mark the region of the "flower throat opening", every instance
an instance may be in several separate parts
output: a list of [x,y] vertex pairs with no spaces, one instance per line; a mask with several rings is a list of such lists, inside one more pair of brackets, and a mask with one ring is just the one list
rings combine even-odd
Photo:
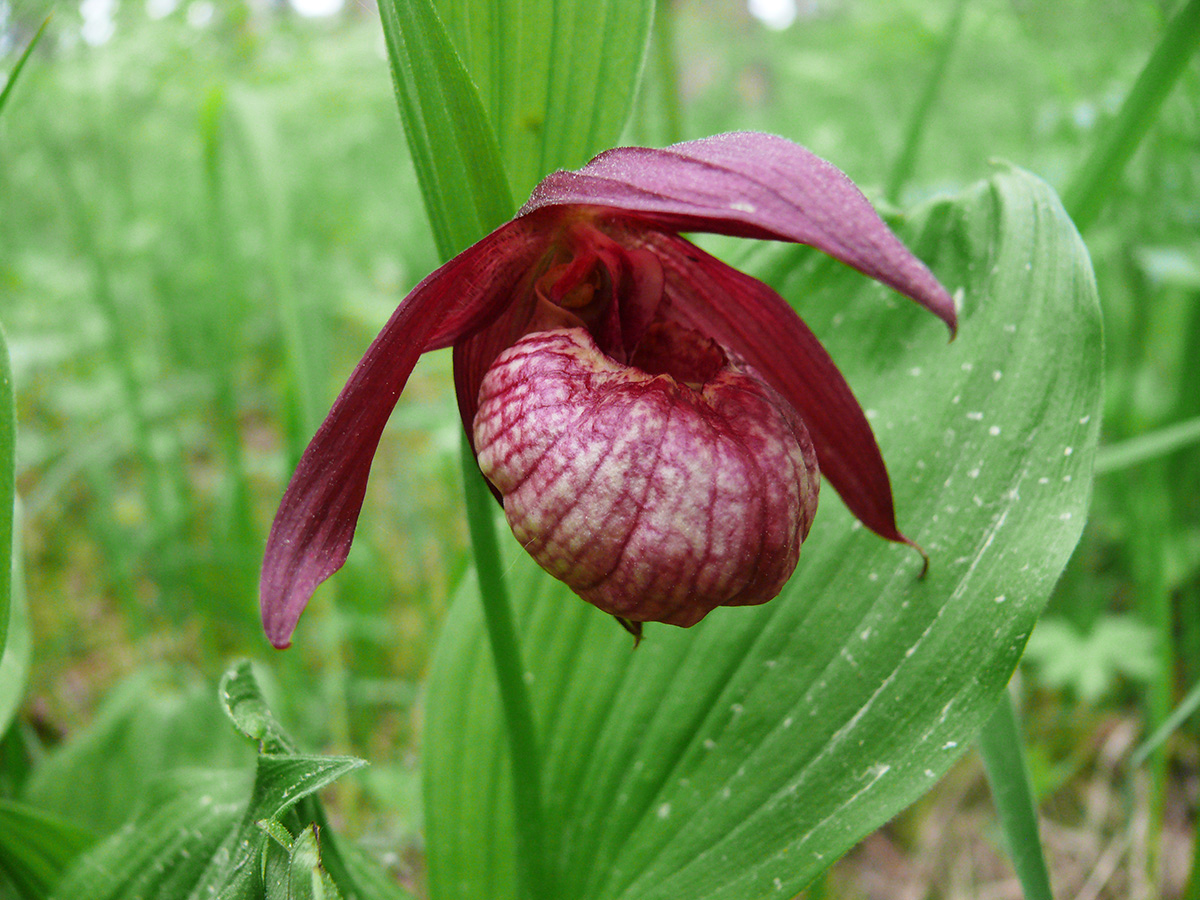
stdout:
[[669,375],[680,383],[698,390],[729,363],[725,352],[714,340],[666,316],[670,304],[664,302],[664,274],[656,255],[642,248],[627,248],[591,223],[575,223],[568,230],[551,263],[534,281],[535,310],[526,333],[565,327],[582,327],[590,334],[603,353],[618,363],[634,366],[651,375]]

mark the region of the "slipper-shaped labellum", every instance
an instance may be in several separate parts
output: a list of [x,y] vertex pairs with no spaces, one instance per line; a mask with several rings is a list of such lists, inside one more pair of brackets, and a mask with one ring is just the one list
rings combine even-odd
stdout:
[[552,173],[513,219],[429,275],[406,297],[360,362],[300,461],[272,525],[260,585],[265,632],[276,646],[286,646],[309,596],[347,557],[379,436],[421,352],[452,345],[459,410],[481,468],[501,501],[515,536],[542,567],[638,634],[644,620],[691,626],[717,606],[760,604],[776,596],[792,572],[814,516],[820,471],[864,524],[887,540],[909,542],[897,529],[888,474],[866,418],[831,359],[791,307],[768,286],[727,266],[678,235],[698,231],[809,244],[914,299],[955,328],[954,302],[926,267],[901,244],[846,175],[796,144],[764,133],[733,133],[657,149],[621,147],[602,154],[578,171]]

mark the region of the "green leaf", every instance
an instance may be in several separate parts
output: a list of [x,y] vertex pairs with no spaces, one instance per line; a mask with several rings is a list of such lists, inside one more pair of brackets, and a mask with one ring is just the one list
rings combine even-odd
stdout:
[[495,137],[474,85],[463,67],[430,0],[381,0],[379,8],[402,120],[438,249],[446,260],[512,217],[514,206]]
[[[220,697],[226,713],[240,731],[267,749],[258,753],[255,768],[220,770],[177,768],[136,793],[143,800],[123,827],[78,860],[55,891],[56,898],[86,897],[90,900],[129,900],[146,897],[211,897],[223,900],[258,900],[265,895],[285,897],[345,897],[349,900],[380,900],[406,896],[378,888],[383,881],[366,860],[355,856],[350,868],[328,829],[324,830],[329,871],[341,881],[336,889],[330,876],[308,864],[314,851],[303,838],[293,842],[289,831],[325,821],[314,794],[343,774],[361,766],[363,761],[346,757],[307,756],[286,750],[293,744],[266,706],[248,663],[238,663],[221,680]],[[86,778],[127,786],[122,770],[109,771],[89,751],[81,757],[94,763]],[[102,736],[126,731],[108,724],[97,733]],[[110,740],[98,742],[99,747],[121,745]],[[296,873],[309,871],[307,883]]]
[[[16,432],[14,394],[10,361],[3,330],[0,328],[0,659],[6,654],[11,602],[13,560],[15,551],[13,540],[13,520],[15,496],[15,442]],[[0,720],[0,734],[4,731],[4,723]]]
[[1058,689],[1071,688],[1086,705],[1094,705],[1108,692],[1119,675],[1144,683],[1152,681],[1158,669],[1157,634],[1152,627],[1130,615],[1101,617],[1086,635],[1068,621],[1048,618],[1039,623],[1028,644],[1025,660],[1035,668],[1038,681],[1048,687]]
[[266,701],[253,674],[251,663],[247,659],[236,663],[222,676],[218,690],[222,707],[238,731],[245,736],[259,742],[259,753],[270,754],[286,753],[295,750],[293,742],[275,718]]
[[20,896],[26,900],[38,900],[47,896],[73,859],[95,841],[94,835],[70,822],[23,804],[0,797],[0,871],[8,876]]
[[160,782],[131,822],[88,853],[73,867],[53,894],[62,900],[86,897],[90,900],[114,900],[138,897],[187,897],[242,816],[249,787],[248,773],[229,770],[184,770]]
[[[14,542],[12,560],[9,627],[6,642],[0,640],[0,738],[6,733],[14,718],[22,700],[30,669],[32,653],[32,640],[27,603],[25,595],[21,548]],[[19,521],[19,517],[14,514],[14,520]],[[0,554],[0,566],[4,565]]]
[[[636,651],[623,631],[514,552],[512,579],[542,751],[546,829],[562,898],[733,898],[794,895],[858,840],[921,795],[962,754],[996,702],[1085,521],[1099,421],[1101,339],[1096,292],[1087,253],[1052,190],[1024,172],[1004,172],[958,197],[929,204],[898,225],[901,235],[961,299],[960,337],[949,346],[933,317],[868,280],[804,248],[759,245],[746,267],[775,283],[820,334],[867,410],[891,470],[901,528],[929,552],[932,566],[923,580],[919,556],[860,528],[828,489],[795,575],[779,598],[760,607],[718,610],[690,631],[652,625]],[[431,674],[426,729],[426,808],[430,893],[434,899],[514,896],[512,809],[503,731],[478,606],[468,585],[450,614]]]
[[49,14],[43,21],[7,77],[3,86],[0,90],[0,113],[5,108],[11,96],[12,91],[21,72],[44,33],[50,21],[51,16]]
[[514,194],[523,198],[544,175],[556,168],[579,167],[595,154],[616,144],[631,110],[644,64],[654,7],[652,0],[506,0],[485,3],[478,0],[438,0],[437,4],[452,41],[475,85],[495,130]]
[[210,769],[239,768],[249,771],[255,757],[243,740],[234,734],[214,702],[212,684],[157,669],[144,669],[117,686],[105,699],[92,723],[40,762],[25,787],[23,800],[106,836],[125,823],[151,792],[157,792],[162,778],[183,768],[202,767]]
[[341,900],[341,896],[329,875],[321,868],[321,864],[316,826],[310,826],[302,831],[293,844],[289,865],[288,900]]
[[277,818],[300,800],[327,786],[348,772],[365,765],[364,761],[353,757],[290,755],[279,756],[264,754],[259,757],[258,769],[253,796],[247,816],[253,823],[265,818]]
[[218,853],[209,853],[211,864],[201,878],[190,889],[195,896],[237,897],[257,896],[262,875],[258,866],[265,849],[276,845],[259,824],[264,819],[275,819],[343,774],[364,764],[361,760],[346,757],[284,756],[262,754],[259,758],[252,796],[237,828],[230,830]]

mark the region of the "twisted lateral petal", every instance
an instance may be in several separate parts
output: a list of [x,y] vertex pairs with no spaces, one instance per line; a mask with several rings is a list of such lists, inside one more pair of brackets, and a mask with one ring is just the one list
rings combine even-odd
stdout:
[[888,228],[865,197],[844,173],[804,148],[778,136],[741,131],[673,145],[664,149],[628,147],[603,152],[578,171],[559,171],[542,180],[521,213],[529,213],[549,207],[578,204],[605,207],[640,218],[668,231],[700,231],[794,242],[812,246],[907,295],[943,319],[953,332],[957,325],[953,300],[932,274]]
[[531,333],[500,355],[484,380],[474,427],[479,466],[504,497],[505,513],[517,539],[542,567],[602,610],[632,621],[662,621],[687,628],[717,606],[759,604],[776,597],[793,570],[816,509],[819,481],[815,455],[805,429],[780,396],[748,370],[726,364],[698,389],[621,364],[604,355],[583,328]]
[[772,288],[734,269],[676,235],[646,235],[646,244],[657,252],[665,273],[669,315],[688,327],[708,335],[742,358],[795,409],[805,424],[815,447],[820,468],[853,514],[882,538],[911,544],[897,529],[889,477],[869,423],[838,368],[815,336],[791,308]]
[[499,229],[428,276],[408,295],[369,347],[302,456],[283,497],[268,537],[260,583],[260,604],[264,628],[272,645],[285,647],[313,590],[343,565],[350,548],[366,488],[371,463],[382,431],[421,352],[451,343],[496,316],[544,246],[533,234],[534,220],[517,220]]

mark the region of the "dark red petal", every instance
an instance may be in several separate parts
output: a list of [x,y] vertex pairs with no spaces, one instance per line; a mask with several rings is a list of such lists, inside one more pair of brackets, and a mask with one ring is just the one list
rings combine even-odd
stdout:
[[956,320],[953,300],[923,263],[913,256],[879,217],[869,202],[844,173],[804,148],[778,136],[749,132],[720,135],[658,149],[627,147],[603,152],[579,171],[554,173],[540,183],[521,213],[557,206],[582,204],[607,207],[636,215],[670,231],[704,231],[745,237],[781,240],[810,245],[907,295],[941,317],[954,332]]
[[515,288],[543,248],[536,217],[510,222],[429,275],[408,295],[367,350],[304,453],[285,492],[268,537],[260,584],[260,600],[264,629],[274,646],[286,647],[297,622],[315,587],[339,569],[349,553],[374,454],[382,431],[421,352],[449,344],[496,317],[510,301]]
[[684,324],[712,337],[749,364],[797,410],[813,440],[820,468],[854,515],[873,531],[889,540],[912,543],[897,530],[889,477],[873,433],[860,406],[830,356],[792,308],[770,287],[732,268],[679,237],[659,234],[646,236],[647,243],[657,251],[666,275],[667,312]]

